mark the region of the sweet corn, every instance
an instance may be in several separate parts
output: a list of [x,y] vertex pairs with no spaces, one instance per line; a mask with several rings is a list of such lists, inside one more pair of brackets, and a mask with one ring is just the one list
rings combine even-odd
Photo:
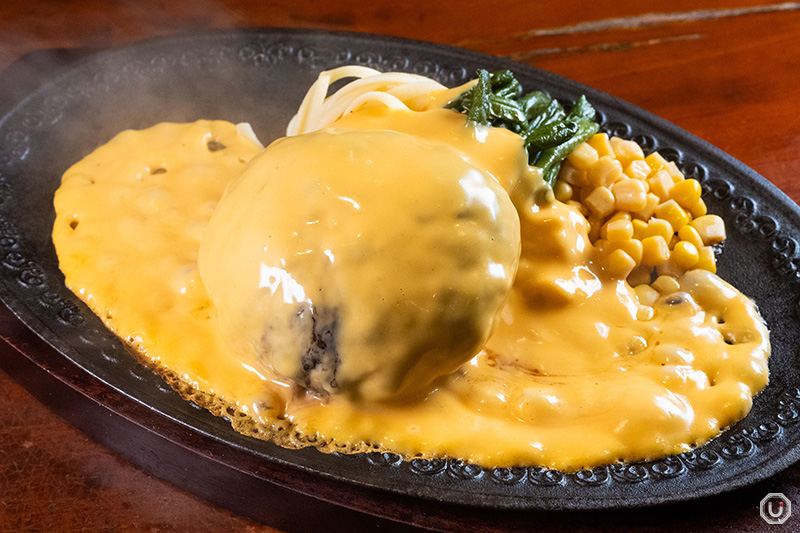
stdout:
[[610,252],[607,257],[607,268],[610,275],[617,279],[625,279],[636,266],[636,262],[622,249],[617,249]]
[[[652,286],[665,290],[667,282],[674,291],[675,279],[689,269],[700,268],[716,272],[715,254],[709,246],[725,239],[724,223],[719,217],[708,215],[700,184],[695,179],[686,179],[676,164],[654,151],[646,157],[638,143],[598,133],[573,151],[565,162],[553,191],[556,199],[580,209],[589,222],[589,239],[602,256],[607,273],[618,279],[625,278],[632,287],[645,286],[649,289],[654,275],[663,280]],[[639,305],[644,309],[653,309],[645,305]]]
[[698,261],[695,265],[695,268],[708,271],[712,273],[716,273],[716,260],[714,250],[708,246],[698,249],[699,257]]
[[656,266],[655,270],[658,276],[666,275],[674,278],[678,278],[684,274],[686,270],[682,267],[676,263],[670,258]]
[[631,160],[628,165],[624,167],[624,174],[633,179],[645,180],[650,175],[652,171],[646,161],[639,159]]
[[689,212],[693,218],[697,218],[703,216],[707,214],[707,207],[703,199],[701,198],[694,204],[689,208]]
[[675,162],[669,161],[666,166],[666,169],[672,178],[675,183],[685,180],[685,177],[681,171],[680,171]]
[[659,197],[661,201],[669,200],[671,191],[674,185],[674,183],[669,173],[664,170],[659,170],[647,180],[650,191]]
[[659,197],[652,193],[648,193],[646,199],[646,203],[644,208],[635,212],[638,217],[644,220],[648,220],[652,215],[654,210],[661,201]]
[[596,149],[584,142],[577,146],[567,157],[567,159],[572,165],[578,169],[586,170],[598,161],[599,157]]
[[630,161],[637,160],[644,160],[644,154],[641,147],[636,142],[622,139],[617,137],[610,138],[610,143],[616,155],[617,159],[621,162],[623,166],[627,166]]
[[655,266],[660,264],[669,259],[670,251],[666,240],[660,235],[647,237],[641,241],[643,249],[642,260],[643,265]]
[[646,236],[645,231],[647,227],[647,222],[639,219],[634,219],[631,221],[634,232],[633,237],[640,240]]
[[609,241],[605,248],[608,250],[620,249],[624,251],[639,265],[642,262],[643,248],[641,241],[637,239],[630,238],[625,240],[615,241]]
[[650,286],[661,294],[666,295],[676,292],[680,289],[680,285],[676,278],[666,275],[659,275],[656,279]]
[[649,306],[639,305],[637,309],[637,313],[636,318],[640,321],[646,321],[652,319],[655,313],[653,308]]
[[605,187],[597,187],[587,196],[584,202],[592,213],[600,217],[604,217],[608,215],[613,211],[615,204],[615,198],[609,189]]
[[618,157],[619,157],[619,152],[617,151],[617,147],[621,144],[619,143],[631,142],[626,140],[619,137],[614,136],[609,138],[609,141]]
[[[585,202],[588,197],[594,190],[593,186],[588,185],[588,181],[586,186],[579,188],[578,200],[581,202]],[[573,189],[573,198],[575,195]]]
[[600,236],[611,242],[619,242],[629,240],[632,238],[633,232],[633,227],[629,221],[622,220],[612,221],[603,226],[603,230]]
[[640,264],[628,275],[628,282],[632,287],[636,287],[640,285],[649,285],[652,280],[652,267]]
[[681,227],[678,231],[678,236],[682,241],[686,241],[694,245],[698,249],[704,246],[702,239],[696,229],[692,225],[688,224]]
[[624,211],[619,211],[615,213],[608,219],[608,221],[625,220],[630,221],[631,219],[630,213],[628,213]]
[[644,159],[653,170],[659,170],[668,166],[668,161],[661,156],[658,152],[653,152]]
[[665,220],[657,218],[652,218],[647,222],[647,226],[644,232],[644,237],[660,236],[668,243],[671,241],[674,231],[671,224]]
[[594,243],[601,237],[601,230],[604,223],[604,218],[600,217],[594,216],[590,214],[587,219],[589,223],[589,229],[588,236],[591,242]]
[[577,168],[567,160],[564,163],[559,173],[558,180],[574,186],[582,187],[588,184],[586,180],[585,171]]
[[673,247],[670,257],[677,265],[687,270],[692,269],[697,263],[699,259],[699,253],[697,247],[690,242],[681,240]]
[[657,206],[654,210],[653,215],[657,217],[668,221],[672,225],[673,231],[677,232],[681,227],[689,222],[689,215],[673,200],[669,200]]
[[653,306],[658,299],[662,294],[656,289],[649,285],[643,284],[635,287],[634,290],[637,296],[640,305]]
[[622,168],[619,161],[609,156],[601,156],[598,160],[587,169],[587,179],[592,186],[597,187],[609,187],[623,177]]
[[676,201],[683,209],[689,210],[696,203],[700,200],[702,190],[699,182],[693,179],[687,179],[674,184],[669,193],[669,198]]
[[647,193],[645,189],[645,182],[637,179],[623,179],[611,185],[611,191],[615,198],[616,208],[620,210],[629,211],[638,211],[644,208],[647,202]]
[[726,237],[724,222],[718,215],[703,215],[691,221],[691,225],[696,229],[705,246],[716,244],[723,241]]
[[597,150],[599,157],[607,156],[615,158],[615,153],[609,141],[609,136],[605,133],[597,133],[590,138],[587,142],[588,144]]

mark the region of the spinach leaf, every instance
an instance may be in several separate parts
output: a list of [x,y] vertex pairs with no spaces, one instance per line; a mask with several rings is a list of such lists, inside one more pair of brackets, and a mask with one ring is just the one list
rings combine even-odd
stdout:
[[490,73],[480,68],[477,72],[477,83],[451,103],[447,107],[466,114],[469,120],[479,124],[506,128],[522,136],[529,156],[529,163],[542,169],[545,182],[553,186],[563,161],[574,148],[598,132],[599,126],[595,121],[595,110],[583,94],[567,112],[559,102],[544,91],[534,91],[524,95],[520,84],[511,71],[503,70]]

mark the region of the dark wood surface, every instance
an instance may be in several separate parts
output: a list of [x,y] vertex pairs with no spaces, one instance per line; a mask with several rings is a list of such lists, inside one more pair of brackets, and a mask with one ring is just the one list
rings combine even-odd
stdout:
[[[772,3],[741,0],[624,2],[604,0],[586,2],[575,0],[527,2],[469,0],[432,2],[375,0],[366,3],[304,0],[260,1],[109,2],[75,0],[60,2],[0,2],[0,71],[28,52],[45,49],[120,46],[147,37],[214,28],[266,26],[288,26],[373,32],[445,43],[512,58],[593,86],[647,109],[721,148],[775,183],[795,201],[800,200],[800,3]],[[0,354],[8,373],[0,371],[0,531],[278,531],[273,528],[215,506],[165,482],[85,436],[46,407],[48,391],[36,390],[39,400],[8,375],[28,385],[14,360],[14,351],[6,346]],[[548,517],[531,524],[531,529],[559,530],[559,524],[583,531],[625,530],[758,531],[800,530],[800,465],[796,465],[769,480],[740,492],[677,509],[574,516],[562,522]],[[769,526],[759,517],[758,501],[769,492],[784,492],[798,508],[785,526]]]

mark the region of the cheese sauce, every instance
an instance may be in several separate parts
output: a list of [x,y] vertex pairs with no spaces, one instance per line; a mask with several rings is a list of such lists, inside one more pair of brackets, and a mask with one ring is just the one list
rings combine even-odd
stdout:
[[[536,171],[528,169],[520,138],[503,130],[466,128],[463,116],[445,110],[418,113],[366,109],[340,120],[336,128],[399,131],[461,151],[470,164],[485,171],[510,193],[519,212],[521,253],[516,279],[483,350],[457,370],[436,380],[427,396],[408,402],[366,402],[339,395],[327,401],[298,394],[290,381],[273,372],[255,350],[235,349],[220,333],[218,313],[198,275],[197,258],[204,231],[224,190],[261,148],[229,123],[202,121],[186,125],[162,124],[141,132],[124,132],[67,171],[55,198],[57,215],[53,237],[67,285],[149,363],[233,407],[272,438],[286,445],[315,444],[325,450],[383,449],[408,456],[455,457],[487,466],[539,465],[569,471],[615,461],[651,459],[688,450],[710,439],[749,412],[753,396],[767,384],[768,333],[752,301],[716,276],[705,271],[689,271],[680,278],[680,291],[664,296],[644,312],[629,284],[605,274],[599,255],[589,241],[587,220],[572,207],[555,201],[544,205],[524,201],[526,192],[541,186]],[[289,428],[297,441],[280,440],[279,428]],[[390,292],[395,285],[392,279],[385,280]]]
[[520,253],[519,217],[508,196],[490,174],[482,172],[445,144],[430,144],[398,131],[336,129],[280,139],[254,159],[225,193],[205,232],[198,261],[201,276],[220,315],[222,331],[241,352],[258,352],[265,365],[320,395],[343,393],[367,401],[397,400],[426,394],[435,378],[452,372],[478,352],[485,343],[512,284]]

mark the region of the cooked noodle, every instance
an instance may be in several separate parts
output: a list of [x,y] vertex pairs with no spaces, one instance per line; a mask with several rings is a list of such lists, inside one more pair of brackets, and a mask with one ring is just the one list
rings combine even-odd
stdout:
[[[391,72],[383,73],[371,68],[354,65],[349,65],[322,72],[307,92],[296,114],[291,120],[287,128],[287,136],[312,132],[328,127],[337,120],[363,106],[370,104],[380,105],[393,109],[419,110],[431,101],[431,94],[445,95],[448,90],[445,86],[430,78],[415,74]],[[357,78],[331,95],[327,96],[330,86],[337,81],[346,78]],[[453,90],[453,96],[460,94],[475,82],[471,81],[466,85]]]

